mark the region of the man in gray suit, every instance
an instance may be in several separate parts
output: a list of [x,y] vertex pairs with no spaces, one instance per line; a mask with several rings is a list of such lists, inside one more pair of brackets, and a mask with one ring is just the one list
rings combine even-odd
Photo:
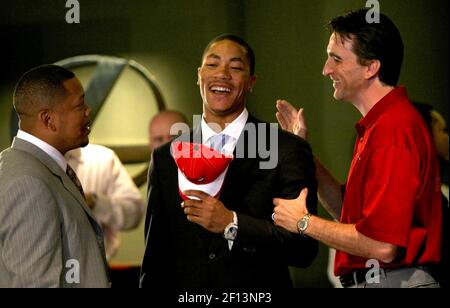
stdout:
[[103,232],[86,204],[81,186],[74,173],[67,164],[63,156],[67,151],[89,144],[88,135],[90,131],[89,109],[84,100],[84,91],[81,84],[72,72],[55,65],[45,65],[33,69],[23,75],[16,86],[14,94],[14,107],[20,119],[19,130],[11,146],[0,154],[0,287],[109,287],[109,282],[103,242]]

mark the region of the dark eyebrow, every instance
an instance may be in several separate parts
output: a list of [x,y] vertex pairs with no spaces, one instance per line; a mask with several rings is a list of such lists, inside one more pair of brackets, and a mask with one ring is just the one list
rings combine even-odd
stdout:
[[336,54],[332,52],[331,53],[330,51],[329,56],[336,58],[340,60],[342,60],[342,57],[341,57]]
[[[234,62],[238,61],[239,62],[244,63],[243,59],[240,57],[235,57],[230,59],[230,62]],[[206,57],[207,58],[220,59],[222,58],[218,55],[214,54],[211,54]]]
[[244,63],[243,59],[239,57],[234,57],[236,58],[232,58],[230,61],[230,62],[234,62],[238,61],[239,62]]
[[215,54],[211,54],[206,57],[209,58],[220,59],[220,56],[219,56]]

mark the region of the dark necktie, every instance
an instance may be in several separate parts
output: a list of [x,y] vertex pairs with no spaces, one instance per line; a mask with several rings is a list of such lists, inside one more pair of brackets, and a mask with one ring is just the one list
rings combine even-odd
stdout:
[[85,196],[82,186],[74,170],[67,164],[66,174],[67,174],[70,179],[71,179],[74,184],[78,189],[82,195],[84,199],[86,199]]

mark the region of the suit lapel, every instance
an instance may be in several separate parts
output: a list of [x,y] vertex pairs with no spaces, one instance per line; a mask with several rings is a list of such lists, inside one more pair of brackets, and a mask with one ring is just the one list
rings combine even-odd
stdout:
[[[199,225],[194,226],[195,231],[194,231],[197,235],[199,239],[200,246],[202,246],[205,251],[209,251],[208,250],[210,246],[211,240],[214,234],[208,231]],[[188,134],[182,135],[173,141],[182,141],[195,143],[202,144],[202,134],[201,125],[197,125],[199,126],[194,127],[192,131]],[[178,176],[176,171],[176,184],[178,188]],[[178,204],[183,200],[178,196],[180,202]]]
[[[237,144],[241,143],[245,144],[245,155],[241,158],[237,158],[237,154],[236,147],[233,154],[235,158],[232,161],[229,166],[226,177],[224,181],[221,194],[219,198],[229,210],[239,211],[239,204],[234,201],[236,196],[241,196],[245,195],[246,188],[248,187],[248,183],[251,183],[254,172],[258,166],[259,159],[255,158],[248,158],[247,147],[248,143],[245,139],[244,133],[241,133]],[[213,237],[209,244],[212,251],[224,250],[228,251],[228,243],[220,234]],[[258,121],[249,114],[249,116],[246,124],[256,124]]]
[[19,138],[14,138],[12,145],[12,149],[23,151],[28,153],[39,160],[43,165],[47,167],[50,172],[60,179],[65,189],[76,199],[78,204],[86,214],[95,233],[98,245],[109,281],[109,271],[105,251],[102,228],[97,221],[92,212],[88,207],[83,197],[78,189],[72,181],[56,162],[46,153],[38,147],[30,143]]
[[[240,190],[245,190],[245,188],[251,179],[255,169],[259,161],[257,158],[248,158],[247,152],[246,152],[243,158],[236,158],[231,162],[222,188],[222,192],[219,198],[221,201],[225,201],[229,207],[230,210],[239,210],[233,202],[227,202],[229,200],[233,200],[233,198],[236,194],[240,194]],[[223,239],[222,234],[214,234],[206,230],[199,225],[196,229],[197,234],[201,240],[201,244],[206,251],[217,251],[225,249],[228,251],[227,241]],[[178,141],[184,141],[196,143],[202,143],[202,135],[201,126],[199,125],[193,129],[190,134],[183,135],[176,139]],[[258,121],[249,114],[247,124],[257,125]],[[237,143],[245,141],[245,151],[247,151],[247,145],[249,143],[244,140],[245,136],[242,132]],[[233,154],[236,157],[236,148]]]
[[[233,155],[235,157],[230,164],[223,186],[221,197],[222,200],[227,200],[230,195],[235,195],[237,190],[241,188],[246,187],[246,183],[251,182],[252,175],[258,163],[258,158],[248,158],[248,142],[245,138],[244,132],[245,128],[239,137],[237,144],[244,144],[244,154],[242,158],[237,158],[237,151],[235,147]],[[246,125],[257,125],[257,120],[249,114]],[[259,155],[256,152],[256,157]],[[231,208],[233,210],[235,209]]]
[[71,180],[56,162],[46,153],[38,147],[28,142],[18,138],[14,138],[12,145],[12,148],[18,150],[26,152],[37,158],[43,164],[50,170],[50,172],[60,179],[62,183],[66,190],[70,192],[73,197],[78,201],[79,206],[81,206],[88,216],[92,224],[94,222],[93,226],[97,234],[101,229],[91,211],[88,207],[83,197],[75,185]]

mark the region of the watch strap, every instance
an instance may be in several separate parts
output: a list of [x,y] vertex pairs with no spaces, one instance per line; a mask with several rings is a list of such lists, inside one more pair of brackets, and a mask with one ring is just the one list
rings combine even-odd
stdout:
[[297,224],[297,228],[299,233],[303,236],[305,236],[305,232],[308,226],[310,217],[313,215],[309,213],[308,213],[303,216],[303,217]]

